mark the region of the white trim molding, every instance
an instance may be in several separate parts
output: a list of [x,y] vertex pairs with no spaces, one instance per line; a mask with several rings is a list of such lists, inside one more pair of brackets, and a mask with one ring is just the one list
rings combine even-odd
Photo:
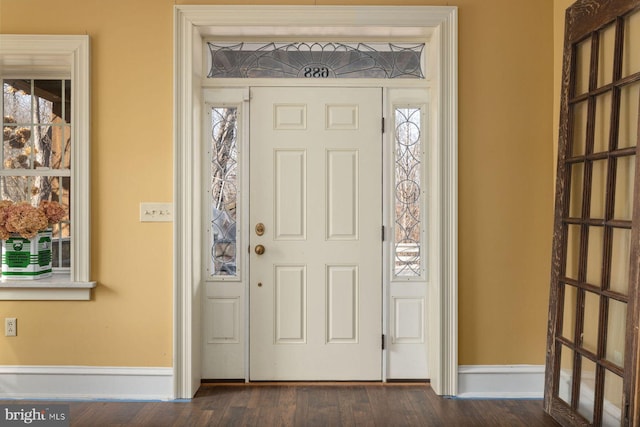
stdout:
[[90,399],[139,400],[171,400],[173,396],[173,369],[162,367],[109,367],[87,366],[0,366],[0,399]]
[[75,282],[69,281],[67,275],[63,279],[58,275],[54,275],[53,277],[31,281],[10,281],[0,282],[0,300],[66,300],[89,301],[91,298],[91,290],[96,287],[96,282]]
[[[429,286],[428,309],[429,372],[433,389],[440,395],[456,395],[458,382],[457,355],[457,198],[457,7],[446,6],[296,6],[176,5],[174,17],[174,239],[174,351],[175,398],[191,398],[200,385],[200,309],[202,268],[200,238],[201,232],[200,118],[204,67],[204,40],[223,36],[226,40],[271,39],[278,37],[385,39],[429,39],[433,41],[429,51],[439,64],[433,76],[438,115],[435,133],[442,167],[437,176],[439,190],[434,205],[439,206],[440,230],[436,238],[441,256],[433,286]],[[219,84],[232,84],[226,81]]]
[[498,398],[503,399],[520,398],[543,399],[545,369],[545,365],[469,365],[465,366],[461,365],[458,371],[459,375],[458,398]]

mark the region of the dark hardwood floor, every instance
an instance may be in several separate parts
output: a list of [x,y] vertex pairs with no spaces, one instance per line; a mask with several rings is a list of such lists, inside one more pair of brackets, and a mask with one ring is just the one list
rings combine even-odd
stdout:
[[[517,427],[556,426],[555,422],[543,412],[541,400],[498,400],[448,399],[437,396],[428,384],[334,383],[254,383],[248,384],[204,384],[191,401],[168,402],[76,401],[55,403],[68,403],[70,407],[70,425],[98,427],[119,426],[265,426],[380,426],[384,427],[403,426]],[[22,401],[4,401],[3,404],[16,404]]]

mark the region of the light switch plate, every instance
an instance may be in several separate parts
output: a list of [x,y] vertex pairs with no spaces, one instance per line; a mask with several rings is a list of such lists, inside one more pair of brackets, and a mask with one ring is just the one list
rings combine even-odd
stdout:
[[140,202],[140,222],[169,222],[173,221],[173,207],[171,203],[152,203]]
[[17,336],[17,319],[15,318],[5,318],[5,336],[9,337],[13,337]]

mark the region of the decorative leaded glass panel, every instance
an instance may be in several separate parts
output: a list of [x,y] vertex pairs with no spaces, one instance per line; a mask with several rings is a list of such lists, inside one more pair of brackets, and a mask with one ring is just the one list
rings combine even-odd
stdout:
[[238,162],[237,139],[237,123],[238,107],[213,107],[210,112],[211,118],[211,205],[212,209],[211,230],[211,274],[221,276],[237,276],[237,222],[236,211],[238,196]]
[[425,43],[402,44],[384,43],[306,43],[302,42],[286,43],[240,43],[228,44],[207,42],[210,53],[208,78],[380,78],[384,79],[399,78],[424,78],[422,68]]
[[395,138],[394,219],[394,277],[422,277],[422,222],[421,218],[422,190],[421,186],[422,166],[422,131],[421,116],[422,112],[420,108],[395,108]]

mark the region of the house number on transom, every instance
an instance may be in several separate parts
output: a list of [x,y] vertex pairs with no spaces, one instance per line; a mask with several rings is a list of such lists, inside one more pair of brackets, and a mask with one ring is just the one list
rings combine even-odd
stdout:
[[302,76],[306,78],[322,78],[335,77],[335,73],[331,72],[327,67],[304,67]]

